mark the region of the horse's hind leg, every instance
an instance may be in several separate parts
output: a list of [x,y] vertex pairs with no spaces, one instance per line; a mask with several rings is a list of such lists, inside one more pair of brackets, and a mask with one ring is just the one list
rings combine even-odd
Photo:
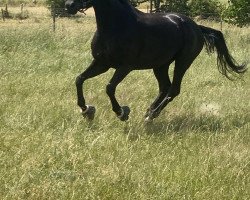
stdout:
[[159,93],[157,97],[151,105],[147,111],[145,116],[146,120],[146,121],[150,121],[154,118],[157,117],[157,113],[155,112],[153,112],[157,107],[163,100],[167,94],[169,89],[171,85],[171,83],[168,72],[169,66],[169,64],[168,64],[161,67],[155,68],[153,70],[155,76],[158,82],[159,88]]
[[83,95],[82,86],[85,80],[94,77],[107,71],[108,69],[109,68],[105,66],[95,60],[94,60],[88,68],[76,78],[77,97],[77,103],[80,108],[81,108],[83,116],[91,120],[94,118],[95,109],[93,106],[89,106],[85,104],[85,100]]
[[163,99],[158,105],[152,112],[152,114],[153,118],[157,117],[160,113],[167,105],[170,102],[177,96],[180,94],[181,84],[183,77],[186,71],[190,66],[191,65],[193,60],[192,61],[188,61],[180,58],[181,59],[176,59],[175,64],[174,74],[173,79],[171,86],[168,90],[167,94],[165,95]]

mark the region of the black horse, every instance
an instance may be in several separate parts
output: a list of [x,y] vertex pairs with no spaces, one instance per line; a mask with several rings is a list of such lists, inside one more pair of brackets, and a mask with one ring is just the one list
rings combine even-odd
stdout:
[[[104,73],[111,67],[116,70],[113,76],[107,86],[106,91],[109,97],[114,111],[120,120],[124,121],[128,119],[130,111],[129,107],[125,106],[120,106],[115,97],[115,91],[117,86],[132,70],[153,69],[154,74],[159,84],[159,94],[147,111],[145,116],[146,120],[152,120],[158,116],[165,106],[175,98],[180,93],[180,89],[183,76],[194,60],[199,54],[205,44],[209,52],[213,52],[216,48],[218,56],[218,68],[221,73],[229,78],[228,74],[238,74],[243,73],[246,69],[246,65],[237,65],[229,53],[223,36],[221,32],[204,26],[198,25],[189,18],[183,15],[174,13],[163,13],[147,14],[142,12],[131,6],[128,0],[67,0],[65,3],[68,13],[75,14],[80,11],[93,7],[95,12],[97,27],[91,46],[92,50],[93,60],[89,67],[81,74],[77,77],[76,82],[78,100],[78,104],[82,111],[83,116],[89,119],[94,119],[95,107],[86,105],[82,89],[83,82],[88,79]],[[168,74],[169,65],[175,60],[175,67],[172,83]]]

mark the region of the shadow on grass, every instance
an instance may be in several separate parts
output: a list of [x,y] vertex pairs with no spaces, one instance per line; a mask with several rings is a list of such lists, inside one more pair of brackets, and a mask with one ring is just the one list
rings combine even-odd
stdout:
[[222,118],[215,116],[209,116],[203,115],[199,116],[191,115],[184,115],[180,116],[177,116],[169,120],[162,121],[158,121],[156,120],[153,122],[145,125],[145,130],[147,134],[151,135],[155,135],[176,134],[181,134],[187,132],[210,132],[215,133],[228,131],[232,129],[232,127],[227,123],[233,124],[233,122],[231,123]]

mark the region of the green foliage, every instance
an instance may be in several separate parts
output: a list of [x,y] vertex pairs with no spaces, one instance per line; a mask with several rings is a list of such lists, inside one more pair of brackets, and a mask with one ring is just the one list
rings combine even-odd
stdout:
[[57,8],[64,8],[65,6],[65,0],[46,0],[46,4],[52,8],[53,6],[53,5]]
[[188,0],[166,0],[162,6],[161,5],[161,10],[163,10],[169,12],[176,12],[186,14],[188,14],[190,9],[188,5]]
[[195,16],[200,16],[203,18],[213,17],[218,18],[221,16],[222,5],[216,0],[191,0],[189,4],[190,10],[190,15],[194,17]]
[[[222,7],[218,0],[155,0],[153,4],[155,8],[155,9],[167,12],[177,12],[182,13],[187,15],[196,16],[198,15],[204,18],[212,17],[219,18],[221,14]],[[63,0],[54,0],[53,3],[54,1],[55,8],[64,8],[64,5],[65,1]],[[133,6],[137,6],[142,3],[145,2],[150,2],[146,0],[130,0],[130,1]],[[46,4],[50,6],[52,5],[52,0],[46,0]],[[64,10],[60,11],[61,12]]]
[[68,17],[69,15],[65,9],[65,0],[46,0],[46,3],[48,7],[51,11],[52,16],[54,13],[56,16],[63,17]]
[[250,23],[250,1],[248,0],[230,0],[230,4],[228,8],[226,10],[223,15],[225,20],[230,23],[233,24],[237,24],[235,25],[242,26],[249,25]]
[[141,2],[142,1],[136,0],[130,0],[131,4],[135,7],[139,5]]
[[[55,6],[59,8],[60,8],[64,7],[65,1],[66,0],[46,0],[46,4],[50,6],[52,5],[52,2],[54,2]],[[130,1],[133,6],[137,6],[142,3],[145,2],[147,2],[147,0],[130,0]]]
[[[65,10],[65,0],[46,0],[45,2],[47,6],[51,9],[53,15],[53,12],[55,12],[57,16],[68,16],[67,12]],[[142,3],[148,1],[146,0],[130,0],[131,4],[136,7],[137,6]],[[54,7],[54,11],[53,9]]]
[[[218,18],[221,16],[222,4],[217,0],[163,0],[159,1],[155,1],[159,3],[161,2],[160,10],[166,12],[176,12],[181,13],[192,16],[192,17],[196,16],[200,16],[203,18],[213,17],[214,18]],[[158,4],[154,3],[155,7],[159,5]]]

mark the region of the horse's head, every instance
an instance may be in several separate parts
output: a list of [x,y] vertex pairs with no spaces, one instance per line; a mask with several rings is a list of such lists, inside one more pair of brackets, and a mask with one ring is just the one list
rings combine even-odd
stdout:
[[73,14],[73,15],[77,13],[79,11],[84,11],[86,9],[90,8],[92,5],[92,1],[94,0],[66,0],[65,2],[65,6],[67,11],[69,14]]

